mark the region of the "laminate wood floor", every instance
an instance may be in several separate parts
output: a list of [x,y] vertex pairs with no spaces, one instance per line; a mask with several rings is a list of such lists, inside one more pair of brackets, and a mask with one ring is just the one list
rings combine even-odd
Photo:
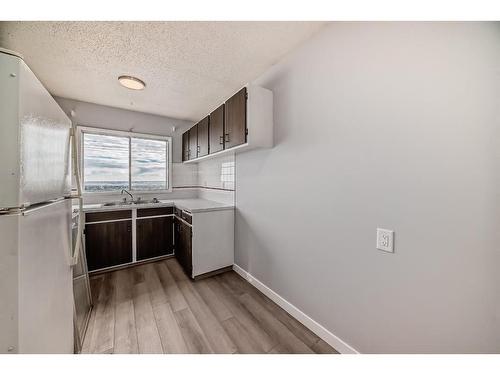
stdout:
[[335,350],[233,271],[192,282],[185,274],[175,258],[165,260],[99,275],[91,278],[91,287],[94,298],[94,306],[81,353],[279,353],[315,353],[334,354]]

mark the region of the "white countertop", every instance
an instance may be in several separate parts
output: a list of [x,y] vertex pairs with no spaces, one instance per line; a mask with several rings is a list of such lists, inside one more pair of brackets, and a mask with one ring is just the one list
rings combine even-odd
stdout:
[[[173,206],[177,207],[177,208],[189,211],[193,213],[198,212],[225,210],[234,209],[234,205],[217,202],[204,199],[197,198],[195,199],[183,199],[161,200],[157,203],[140,204],[105,206],[102,203],[98,204],[83,204],[83,212],[115,211],[120,210],[126,210],[146,208],[164,207]],[[73,206],[73,211],[78,210],[78,206]]]
[[213,211],[217,210],[221,210],[234,209],[234,205],[230,204],[217,202],[204,199],[197,198],[195,199],[176,199],[168,201],[160,200],[161,203],[169,202],[177,208],[193,212]]

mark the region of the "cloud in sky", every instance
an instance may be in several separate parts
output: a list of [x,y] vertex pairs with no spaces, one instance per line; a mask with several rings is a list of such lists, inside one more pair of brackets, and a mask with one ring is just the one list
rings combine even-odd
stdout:
[[[129,138],[105,135],[84,133],[84,170],[86,182],[119,181],[128,181],[129,167]],[[167,143],[161,140],[156,140],[136,138],[132,138],[131,143],[132,181],[155,181],[160,182],[166,180],[166,165]]]

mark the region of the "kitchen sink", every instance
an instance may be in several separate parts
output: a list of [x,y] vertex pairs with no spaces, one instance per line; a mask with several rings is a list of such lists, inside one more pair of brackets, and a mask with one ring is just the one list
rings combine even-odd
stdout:
[[156,204],[160,203],[157,199],[154,199],[150,200],[138,200],[131,202],[130,201],[126,202],[121,201],[117,202],[108,202],[103,204],[103,206],[107,207],[114,206],[126,206],[135,205],[152,204]]
[[144,204],[155,204],[160,203],[157,199],[154,199],[150,200],[140,200],[134,201],[134,204],[139,204],[137,205]]
[[110,206],[123,206],[130,205],[133,203],[131,202],[107,202],[102,205],[107,207]]

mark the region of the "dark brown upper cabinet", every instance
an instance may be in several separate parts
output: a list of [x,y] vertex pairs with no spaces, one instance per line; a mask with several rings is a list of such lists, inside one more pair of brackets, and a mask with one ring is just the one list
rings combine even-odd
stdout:
[[[271,148],[274,144],[273,139],[274,135],[273,126],[273,95],[270,90],[254,85],[247,85],[230,98],[216,109],[212,111],[208,117],[200,121],[183,135],[183,142],[187,142],[189,157],[184,157],[183,161],[196,163],[199,157],[209,158],[217,157],[221,154],[235,152],[242,153],[257,148]],[[208,131],[205,129],[208,122]]]
[[189,160],[189,131],[187,131],[182,134],[182,161],[186,161]]
[[223,104],[210,114],[209,135],[209,148],[210,154],[220,151],[224,150],[224,104]]
[[207,116],[197,124],[198,134],[198,140],[197,157],[200,157],[205,156],[209,154],[209,116]]
[[225,140],[225,149],[246,143],[247,129],[246,117],[247,105],[247,89],[246,86],[225,102]]
[[192,160],[198,157],[198,127],[199,126],[195,125],[189,130],[189,145],[188,160]]

